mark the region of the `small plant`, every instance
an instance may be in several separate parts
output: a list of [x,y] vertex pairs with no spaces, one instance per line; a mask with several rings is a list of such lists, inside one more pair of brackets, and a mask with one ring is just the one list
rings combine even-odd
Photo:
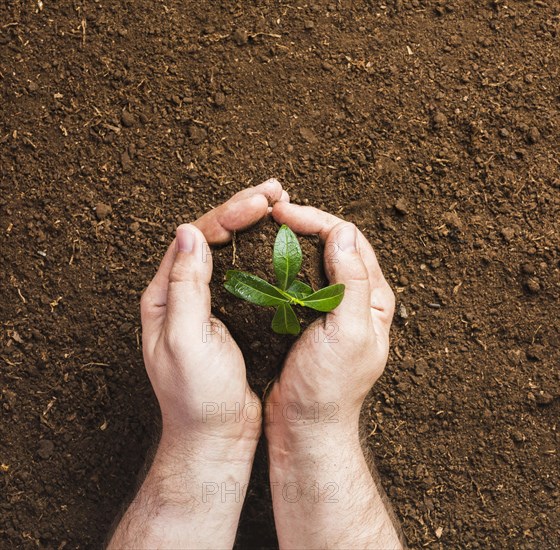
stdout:
[[345,288],[343,284],[337,284],[315,291],[307,284],[296,279],[302,264],[302,253],[300,245],[296,236],[288,226],[282,225],[277,234],[273,251],[273,263],[277,284],[273,285],[255,275],[246,272],[235,270],[229,270],[226,274],[225,288],[231,293],[237,297],[261,306],[272,306],[276,308],[276,312],[272,321],[272,330],[279,334],[290,334],[295,335],[300,332],[300,323],[291,305],[297,305],[311,308],[323,312],[329,312],[338,306],[343,298]]

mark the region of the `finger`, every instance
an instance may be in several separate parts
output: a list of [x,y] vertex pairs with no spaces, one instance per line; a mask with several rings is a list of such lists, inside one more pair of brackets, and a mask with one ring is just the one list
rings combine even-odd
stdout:
[[331,244],[337,251],[336,257],[325,252],[325,267],[331,283],[344,284],[345,288],[344,298],[338,307],[331,314],[343,327],[367,327],[371,322],[371,313],[370,300],[371,292],[368,272],[359,250],[358,239],[358,232],[354,224],[347,222],[340,222],[328,233],[325,244],[326,252]]
[[[179,244],[176,238],[168,249],[160,265],[156,274],[144,292],[141,301],[141,315],[144,335],[151,335],[158,336],[166,317],[168,298],[169,284],[172,270],[176,267],[178,250]],[[202,243],[197,245],[199,248],[199,260],[205,264],[206,269],[212,270],[211,251],[202,234]],[[178,236],[180,228],[188,228],[200,235],[200,231],[193,226],[188,224],[185,226],[181,226],[177,230]],[[181,233],[186,230],[181,229]]]
[[156,330],[155,325],[165,317],[165,308],[167,301],[167,294],[169,274],[175,259],[177,247],[175,238],[172,243],[168,248],[155,275],[142,295],[141,302],[141,311],[142,323],[145,329],[152,330]]
[[272,204],[280,200],[283,191],[280,183],[276,178],[271,178],[256,186],[247,188],[235,194],[230,200],[236,199],[240,200],[258,194],[262,194],[267,197],[270,203]]
[[[302,206],[290,203],[279,202],[274,205],[272,213],[274,219],[279,223],[284,223],[296,232],[305,235],[314,234],[318,234],[322,241],[325,242],[331,230],[343,220],[331,214],[309,206]],[[367,266],[372,288],[385,288],[387,284],[385,280],[373,249],[362,233],[358,230],[358,243],[364,262]],[[333,243],[328,246],[333,247],[331,253],[335,253],[335,244]]]
[[[318,234],[322,241],[325,242],[331,230],[343,220],[331,214],[309,206],[302,206],[278,201],[273,208],[272,214],[277,223],[285,223],[293,230],[301,234]],[[371,292],[370,306],[379,312],[379,318],[387,329],[390,325],[394,310],[394,294],[384,277],[376,256],[369,242],[362,233],[358,230],[358,247],[364,263],[367,269]],[[337,253],[336,243],[325,244],[325,255],[335,258]]]
[[332,228],[343,220],[331,214],[310,206],[302,206],[286,202],[279,202],[274,205],[272,213],[274,219],[279,223],[288,225],[295,232],[306,235],[314,234],[318,234],[324,243]]
[[[231,239],[233,230],[241,230],[255,223],[268,213],[269,204],[289,198],[277,180],[271,179],[256,186],[238,192],[225,203],[202,216],[193,224],[204,233],[206,240],[211,244],[217,244],[226,242]],[[177,243],[174,239],[166,253],[153,279],[143,295],[142,300],[142,311],[143,319],[153,318],[163,315],[161,308],[166,305],[169,274],[175,258]]]
[[233,231],[244,229],[252,225],[265,216],[269,210],[269,205],[281,200],[283,196],[283,191],[280,183],[273,178],[257,186],[243,190],[232,197],[225,203],[205,214],[193,223],[204,233],[209,244],[221,244],[227,242],[231,239]]
[[379,316],[388,331],[390,327],[395,307],[395,300],[394,293],[384,277],[376,255],[369,241],[358,231],[359,237],[362,236],[358,240],[360,252],[367,270],[370,282],[371,292],[371,307],[379,312]]
[[177,229],[176,246],[176,252],[173,263],[169,273],[165,322],[166,331],[171,332],[180,338],[202,334],[204,323],[208,323],[210,318],[211,302],[209,285],[212,273],[212,258],[208,244],[201,231],[191,224],[183,224]]
[[[282,202],[290,202],[290,198],[288,193],[286,192],[288,191],[283,190],[282,193],[280,200]],[[268,206],[267,213],[270,214],[272,213],[273,208],[272,206]]]
[[222,244],[228,242],[232,237],[233,231],[246,229],[267,215],[269,204],[267,199],[263,194],[258,194],[238,201],[225,203],[216,209],[209,212],[194,222],[194,225],[200,229],[207,238],[208,242],[212,244]]

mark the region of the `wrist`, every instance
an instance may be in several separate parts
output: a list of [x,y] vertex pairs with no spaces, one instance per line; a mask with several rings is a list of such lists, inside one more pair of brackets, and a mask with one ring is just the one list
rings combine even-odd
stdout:
[[330,445],[359,446],[359,427],[360,407],[350,405],[342,400],[319,401],[319,399],[288,398],[282,394],[277,385],[272,391],[265,404],[264,427],[269,447],[288,448],[294,452],[307,452],[316,450],[321,453],[323,448]]
[[331,463],[340,463],[341,457],[356,456],[363,456],[358,429],[358,422],[327,427],[312,425],[295,428],[284,425],[267,426],[266,433],[269,459],[271,468],[286,470],[294,468],[304,470],[307,466],[315,472],[320,465]]
[[202,432],[193,429],[186,433],[175,430],[164,426],[158,448],[158,455],[171,457],[173,461],[189,461],[189,463],[201,463],[208,465],[215,463],[220,464],[245,465],[251,465],[261,431],[231,435],[225,435],[220,433]]
[[187,418],[178,418],[162,409],[162,431],[160,443],[160,447],[171,450],[176,454],[188,454],[193,460],[197,457],[208,461],[221,460],[228,458],[234,459],[238,456],[244,460],[249,455],[253,455],[262,431],[262,410],[260,402],[256,399],[242,405],[236,402],[232,405],[224,403],[202,403],[199,415],[192,414]]

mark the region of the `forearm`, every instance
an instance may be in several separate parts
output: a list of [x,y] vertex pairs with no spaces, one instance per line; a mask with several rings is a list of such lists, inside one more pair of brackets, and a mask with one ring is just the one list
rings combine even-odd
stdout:
[[245,442],[240,446],[233,444],[218,448],[214,444],[206,447],[160,443],[153,463],[141,488],[117,527],[109,545],[109,549],[134,548],[231,548],[234,542],[246,487],[248,485],[256,440],[254,444]]
[[355,436],[339,434],[335,437],[328,434],[295,441],[285,437],[269,446],[270,476],[277,532],[281,548],[368,548],[391,549],[402,548],[396,529],[371,474],[360,445],[357,430]]

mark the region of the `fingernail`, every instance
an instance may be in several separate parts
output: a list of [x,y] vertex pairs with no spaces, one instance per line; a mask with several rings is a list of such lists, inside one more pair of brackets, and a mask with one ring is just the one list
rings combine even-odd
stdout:
[[340,231],[337,239],[338,245],[342,251],[347,251],[351,252],[356,251],[357,247],[356,244],[356,240],[357,236],[356,229],[354,225],[349,224],[349,225],[343,227]]
[[181,252],[190,253],[193,251],[195,243],[195,235],[192,229],[188,226],[180,226],[177,230],[176,240],[177,242],[177,250]]

